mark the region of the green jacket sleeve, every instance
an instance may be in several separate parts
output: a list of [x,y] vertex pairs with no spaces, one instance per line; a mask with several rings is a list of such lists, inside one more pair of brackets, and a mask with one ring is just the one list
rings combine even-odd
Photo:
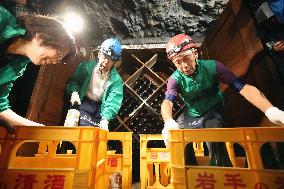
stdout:
[[12,82],[8,82],[10,83],[7,83],[0,85],[0,112],[2,112],[10,108],[8,97],[10,92],[13,85]]
[[18,27],[16,22],[16,18],[7,10],[4,7],[0,6],[0,43],[10,38],[15,36],[24,35],[26,31],[25,29],[21,28]]
[[[11,15],[11,13],[4,8],[5,7],[0,6],[0,43],[1,43],[6,39],[8,38],[7,29],[12,31],[12,27],[10,30],[10,26],[15,26],[16,22],[15,17]],[[4,80],[6,78],[1,78],[0,83],[4,83],[0,85],[0,112],[1,112],[9,108],[10,108],[9,103],[8,97],[11,90],[11,88],[13,84]],[[1,61],[0,63],[1,65]]]
[[73,91],[74,92],[75,91],[79,93],[79,91],[82,85],[83,85],[84,79],[84,65],[83,67],[84,62],[83,62],[79,64],[73,75],[67,85],[67,93],[71,95]]
[[[8,97],[10,92],[13,85],[12,83],[19,77],[22,75],[26,68],[27,63],[31,61],[30,60],[25,58],[15,58],[8,64],[10,65],[5,66],[0,69],[0,112],[10,108]],[[4,8],[5,7],[0,6],[0,44],[4,42],[4,41],[13,37],[19,36],[25,34],[26,30],[17,26],[16,19],[9,11]]]
[[107,93],[106,95],[104,103],[102,104],[101,113],[102,119],[105,119],[110,120],[114,119],[116,115],[117,115],[122,103],[123,97],[123,83],[121,78],[119,76],[119,80],[118,78],[110,87],[108,95]]
[[[0,112],[1,112],[9,108],[10,108],[8,97],[13,85],[13,83],[17,78],[21,77],[26,69],[27,64],[31,61],[29,59],[20,57],[21,58],[15,58],[12,60],[11,60],[9,64],[5,66],[0,69]],[[1,61],[0,63],[1,65]]]

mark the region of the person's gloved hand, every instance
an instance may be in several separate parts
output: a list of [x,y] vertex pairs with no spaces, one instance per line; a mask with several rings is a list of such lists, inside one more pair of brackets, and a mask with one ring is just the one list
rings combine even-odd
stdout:
[[280,110],[276,107],[272,107],[268,108],[265,112],[265,114],[270,121],[278,125],[283,125],[284,127],[284,112]]
[[71,97],[70,101],[72,105],[76,102],[80,105],[81,105],[80,97],[79,96],[78,92],[73,92],[71,96]]
[[107,130],[105,131],[109,131],[108,126],[108,122],[109,124],[108,120],[104,119],[102,119],[99,124],[100,129]]
[[171,119],[170,119],[166,121],[164,125],[164,129],[162,131],[162,135],[165,145],[168,146],[169,134],[169,130],[174,129],[179,129],[179,125],[178,122],[177,124],[175,120]]

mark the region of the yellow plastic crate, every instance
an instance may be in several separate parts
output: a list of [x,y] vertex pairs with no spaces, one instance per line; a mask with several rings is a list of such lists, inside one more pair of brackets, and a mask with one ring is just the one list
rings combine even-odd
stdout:
[[120,172],[122,176],[122,189],[131,189],[132,183],[132,132],[109,132],[107,136],[108,140],[117,140],[121,141],[123,153],[121,154],[115,154],[115,151],[108,151],[107,155],[106,172],[107,178],[109,178],[112,173],[116,172]]
[[[171,130],[169,140],[170,150],[172,185],[174,189],[202,188],[249,188],[283,188],[284,170],[278,170],[264,169],[260,155],[260,149],[263,144],[269,142],[284,142],[284,128],[274,127],[263,127],[261,128],[252,128],[212,129]],[[186,166],[184,159],[184,149],[187,144],[194,141],[199,142],[228,142],[229,144],[238,143],[245,149],[248,163],[248,168],[230,167],[198,166]],[[233,158],[233,154],[231,154],[231,159]]]
[[[159,141],[157,140],[163,141],[162,134],[140,134],[140,183],[141,189],[152,189],[173,188],[170,182],[171,178],[170,163],[171,163],[170,158],[170,152],[169,148],[147,148],[147,143],[150,141]],[[209,161],[208,158],[204,157],[204,153],[203,142],[193,142],[193,148],[196,156],[199,163],[206,163]]]
[[[105,132],[101,130],[99,138],[100,141],[99,146],[99,152],[96,171],[96,177],[95,181],[96,189],[109,189],[109,179],[112,173],[116,172],[120,172],[122,176],[122,189],[131,189],[132,183],[132,132]],[[112,151],[107,151],[107,140],[118,140],[122,142],[123,154],[115,154],[115,151],[111,150]]]
[[98,154],[96,167],[95,184],[95,188],[98,189],[107,189],[106,176],[105,171],[106,163],[107,145],[107,136],[108,132],[104,130],[100,130],[99,135],[99,141]]
[[[94,188],[94,180],[96,172],[96,166],[98,153],[99,133],[99,129],[92,127],[78,127],[70,128],[53,126],[37,127],[17,126],[15,134],[8,134],[0,127],[0,143],[1,147],[0,156],[0,186],[4,188],[50,188],[55,187],[67,189],[76,188]],[[26,157],[17,155],[21,146],[28,142],[39,142],[39,148],[37,148],[37,153],[30,157]],[[61,140],[72,142],[76,149],[76,154],[68,154],[64,155],[56,154],[56,147]]]
[[156,141],[161,140],[162,142],[162,135],[160,134],[140,134],[140,187],[141,189],[152,188],[160,188],[172,188],[169,184],[170,178],[170,161],[169,148],[147,148],[147,143],[154,140]]

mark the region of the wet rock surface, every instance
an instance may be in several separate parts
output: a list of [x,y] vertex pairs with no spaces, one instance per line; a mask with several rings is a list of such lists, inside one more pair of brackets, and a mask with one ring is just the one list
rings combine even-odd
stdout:
[[40,0],[27,0],[27,7],[34,12],[38,12],[46,14],[54,13],[58,14],[65,11],[69,11],[76,12],[82,16],[85,20],[85,34],[91,39],[101,38],[111,36],[117,36],[121,39],[156,37],[167,37],[172,36],[175,34],[185,32],[196,37],[202,37],[206,35],[208,31],[214,23],[227,4],[228,0],[160,0],[71,0],[67,1],[59,0],[52,0],[48,1]]

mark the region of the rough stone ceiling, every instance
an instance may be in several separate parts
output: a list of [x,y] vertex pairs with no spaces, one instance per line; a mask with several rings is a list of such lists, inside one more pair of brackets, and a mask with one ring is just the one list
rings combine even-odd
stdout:
[[132,39],[147,38],[162,39],[183,32],[190,34],[195,38],[201,39],[205,36],[212,25],[227,4],[229,0],[48,0],[27,0],[27,4],[28,8],[34,11],[46,14],[58,14],[65,11],[72,11],[81,15],[85,20],[85,29],[82,35],[90,41],[100,39],[111,36],[116,36],[122,39]]
[[206,32],[212,25],[224,8],[227,3],[227,0],[78,0],[69,0],[69,7],[75,11],[75,9],[79,10],[86,15],[94,28],[90,29],[97,32],[98,25],[102,33],[93,32],[93,35],[102,36],[118,35],[121,38],[135,38],[156,37],[171,36],[178,33],[184,32],[197,37],[201,37],[207,34]]

